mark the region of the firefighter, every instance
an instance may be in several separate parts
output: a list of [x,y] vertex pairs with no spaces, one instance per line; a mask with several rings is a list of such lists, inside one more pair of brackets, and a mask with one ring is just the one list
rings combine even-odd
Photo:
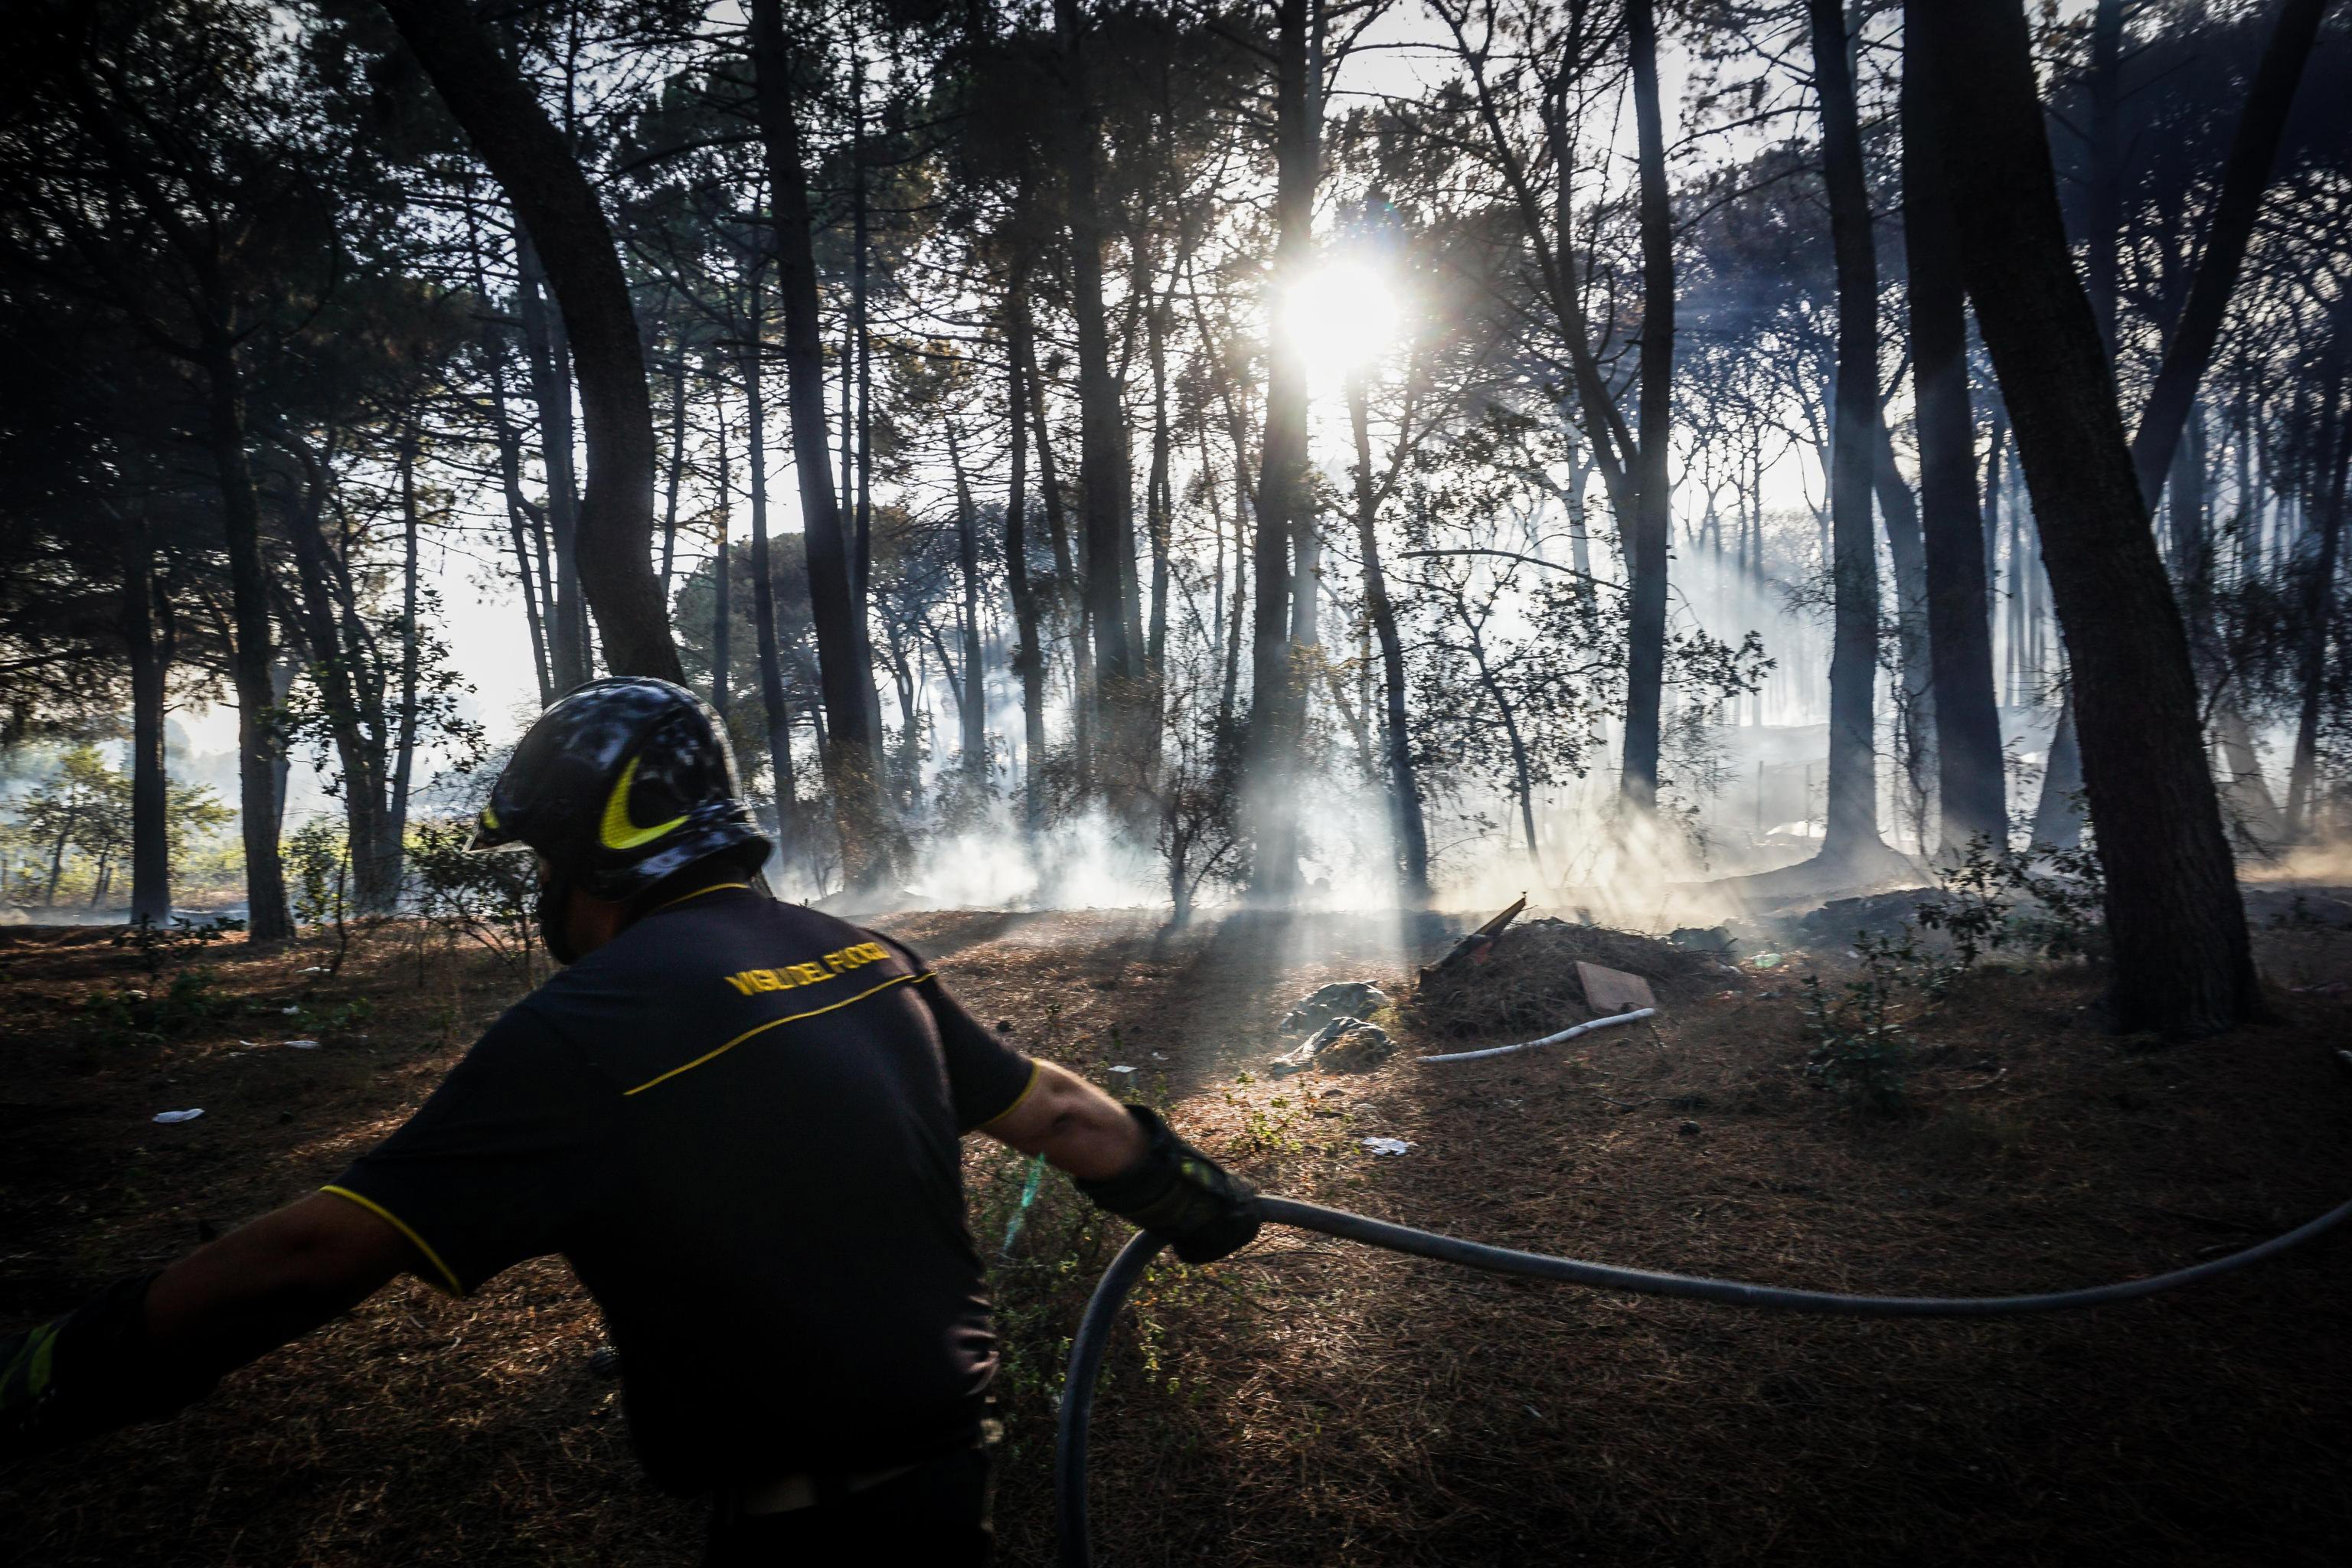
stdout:
[[983,1416],[996,1354],[979,1260],[966,1226],[958,1138],[973,1131],[1056,1164],[1094,1201],[1203,1263],[1249,1243],[1259,1226],[1255,1191],[1180,1139],[1147,1107],[1123,1106],[1062,1068],[1016,1053],[969,1014],[904,944],[766,894],[758,874],[771,850],[740,798],[728,749],[708,708],[662,680],[614,678],[584,685],[549,709],[519,744],[479,818],[477,848],[527,845],[540,858],[539,929],[562,969],[497,1020],[405,1125],[317,1193],[253,1221],[158,1272],[121,1281],[58,1320],[0,1341],[0,1458],[21,1457],[184,1407],[226,1373],[350,1310],[404,1271],[462,1298],[521,1260],[561,1253],[601,1309],[618,1355],[633,1445],[649,1477],[667,1489],[714,1496],[709,1563],[978,1562],[990,1556]]

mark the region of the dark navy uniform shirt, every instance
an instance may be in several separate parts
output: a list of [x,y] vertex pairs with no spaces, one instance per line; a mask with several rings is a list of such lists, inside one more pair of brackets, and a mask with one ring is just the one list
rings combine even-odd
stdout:
[[903,946],[808,909],[724,883],[660,906],[507,1011],[406,1124],[326,1189],[374,1210],[407,1234],[437,1282],[462,1295],[519,1260],[560,1252],[602,1307],[622,1361],[625,1401],[639,1455],[657,1483],[685,1491],[807,1469],[856,1472],[909,1463],[971,1439],[996,1359],[979,1262],[965,1226],[958,1137],[1010,1111],[1034,1084],[1035,1066],[971,1018]]

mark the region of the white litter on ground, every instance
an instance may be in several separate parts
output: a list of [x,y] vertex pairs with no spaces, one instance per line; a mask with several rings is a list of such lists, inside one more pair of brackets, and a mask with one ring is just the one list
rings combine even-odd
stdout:
[[282,1043],[288,1048],[301,1050],[313,1050],[320,1048],[320,1042],[315,1039],[289,1039]]
[[201,1117],[205,1113],[202,1108],[175,1110],[168,1110],[157,1113],[151,1120],[159,1124],[173,1124],[186,1122]]
[[1368,1137],[1359,1141],[1370,1154],[1391,1156],[1401,1155],[1418,1146],[1413,1142],[1400,1139],[1385,1137]]
[[1109,1067],[1108,1070],[1113,1073],[1125,1074],[1131,1074],[1136,1070],[1134,1067],[1128,1065],[1118,1065]]

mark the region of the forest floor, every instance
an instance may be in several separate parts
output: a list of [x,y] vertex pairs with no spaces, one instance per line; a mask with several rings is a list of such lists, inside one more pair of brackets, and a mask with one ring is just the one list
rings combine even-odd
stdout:
[[[918,945],[982,1016],[1118,1092],[1160,1100],[1181,1129],[1269,1189],[1477,1239],[1634,1266],[1828,1289],[1951,1295],[2058,1289],[2165,1270],[2254,1243],[2352,1194],[2352,931],[2274,922],[2256,937],[2277,1017],[2225,1038],[2167,1047],[2096,1029],[2095,976],[2078,965],[1987,971],[1889,999],[1910,1043],[1896,1110],[1874,1112],[1808,1078],[1807,973],[1835,997],[1856,966],[1835,943],[1727,967],[1660,946],[1531,923],[1450,1004],[1392,1008],[1399,1055],[1368,1073],[1268,1078],[1284,1011],[1319,983],[1372,978],[1401,998],[1443,934],[1370,918],[1234,916],[1171,936],[1145,913],[927,912],[873,922]],[[2352,1230],[2219,1281],[2095,1311],[2000,1321],[1873,1321],[1771,1314],[1517,1282],[1273,1230],[1251,1250],[1211,1269],[1157,1268],[1118,1333],[1095,1429],[1094,1528],[1105,1564],[1927,1563],[2336,1563],[2352,1531],[2352,1336],[2344,1332]],[[186,1415],[0,1474],[0,1537],[20,1564],[679,1563],[697,1559],[702,1515],[637,1479],[610,1384],[589,1370],[598,1321],[564,1266],[551,1260],[518,1268],[463,1302],[405,1280],[309,1339],[242,1372]],[[322,1182],[411,1110],[525,976],[407,923],[362,934],[336,973],[329,942],[219,947],[182,961],[177,1004],[99,929],[0,932],[0,1323],[14,1327]],[[1023,1163],[976,1142],[969,1157],[976,1241],[992,1263],[1006,1346],[998,1521],[1007,1563],[1049,1560],[1052,1401],[1080,1303],[1121,1236],[1052,1178],[1022,1207]],[[1581,1016],[1528,978],[1572,952],[1648,972],[1663,1004],[1655,1021],[1489,1061],[1431,1065],[1417,1054],[1520,1039]],[[1370,1136],[1409,1141],[1402,1156],[1369,1153]]]

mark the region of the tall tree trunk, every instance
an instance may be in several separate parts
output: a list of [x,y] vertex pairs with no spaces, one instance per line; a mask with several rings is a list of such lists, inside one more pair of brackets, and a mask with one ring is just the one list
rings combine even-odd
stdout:
[[490,414],[499,476],[541,708],[548,706],[556,696],[548,645],[549,626],[541,601],[551,603],[551,579],[544,581],[535,574],[527,539],[534,535],[544,543],[547,531],[543,511],[531,506],[521,489],[521,443],[508,407],[506,333],[492,306],[482,257],[483,247],[469,192],[466,216],[467,243],[478,304],[482,315],[480,344],[490,397]]
[[791,753],[792,716],[785,699],[767,513],[766,449],[762,348],[764,314],[757,270],[749,279],[747,318],[750,327],[740,366],[745,387],[747,427],[746,448],[751,496],[751,559],[756,644],[764,733],[779,844],[789,832],[796,786]]
[[[1955,219],[1941,176],[1939,138],[1931,101],[1907,69],[1902,86],[1904,215],[1906,284],[1920,464],[1919,495],[1929,658],[1932,667],[1940,847],[1947,856],[1958,855],[1979,835],[1998,849],[2007,847],[2007,826],[2001,739],[1993,678],[1984,520],[1977,503],[1974,420],[1969,400],[1965,290],[1956,247]],[[2001,435],[1996,420],[1994,465]]]
[[1833,618],[1826,821],[1821,858],[1832,864],[1884,852],[1877,825],[1874,696],[1879,589],[1872,503],[1878,425],[1876,268],[1844,14],[1841,0],[1809,0],[1811,53],[1822,128],[1824,182],[1828,193],[1838,300],[1837,358],[1831,461]]
[[541,292],[545,273],[527,231],[518,223],[516,236],[520,284],[517,299],[539,420],[542,467],[546,480],[546,522],[555,563],[548,597],[554,687],[566,693],[593,677],[578,571],[577,543],[579,497],[575,475],[572,378],[569,351],[560,320],[551,319]]
[[1588,500],[1591,466],[1582,458],[1581,454],[1571,447],[1567,458],[1570,474],[1564,499],[1568,509],[1572,567],[1576,574],[1575,591],[1580,603],[1590,611],[1597,602],[1598,590],[1593,574],[1591,550]]
[[1071,260],[1071,307],[1076,330],[1080,429],[1079,496],[1085,563],[1084,604],[1094,643],[1098,717],[1113,756],[1125,754],[1138,738],[1131,731],[1141,676],[1141,650],[1129,643],[1130,616],[1122,585],[1135,575],[1124,400],[1112,363],[1104,296],[1103,258],[1106,228],[1098,189],[1099,107],[1093,99],[1079,0],[1055,0],[1054,14],[1064,77],[1063,157]]
[[1639,226],[1643,256],[1643,318],[1639,352],[1641,377],[1632,479],[1636,500],[1625,540],[1629,586],[1627,698],[1620,795],[1625,805],[1643,814],[1655,807],[1662,724],[1671,521],[1671,384],[1675,315],[1673,234],[1657,72],[1654,0],[1632,0],[1627,8],[1628,43],[1636,116]]
[[1055,565],[1058,614],[1070,629],[1072,677],[1075,691],[1072,714],[1075,750],[1081,758],[1092,755],[1096,681],[1088,620],[1078,599],[1078,573],[1073,552],[1058,466],[1050,435],[1044,382],[1035,358],[1034,334],[1025,331],[1022,339],[1023,377],[1027,390],[1049,538]]
[[512,204],[540,251],[564,321],[578,380],[589,468],[576,541],[584,595],[596,618],[609,666],[616,673],[679,680],[682,674],[650,556],[656,451],[642,346],[617,247],[593,187],[513,64],[501,58],[464,0],[383,0],[383,5]]
[[204,350],[208,442],[219,488],[230,574],[233,625],[232,680],[237,701],[239,804],[251,941],[280,941],[295,934],[286,899],[278,844],[279,793],[274,762],[281,749],[273,721],[278,695],[274,688],[268,576],[261,554],[259,511],[248,463],[243,389],[233,337],[224,325],[208,324]]
[[1927,606],[1930,589],[1917,500],[1902,475],[1882,407],[1874,422],[1874,485],[1893,568],[1897,641],[1897,676],[1903,693],[1900,715],[1904,722],[1895,742],[1906,782],[1924,795],[1936,767],[1933,742],[1936,708]]
[[2125,440],[2111,367],[2066,245],[2021,8],[2004,5],[1914,6],[1915,59],[1936,102],[1954,209],[1971,215],[1959,227],[1965,278],[2016,429],[2070,660],[2085,787],[2106,883],[2105,911],[2114,956],[2110,1012],[2117,1027],[2188,1035],[2228,1028],[2261,1008],[2243,910],[2204,742],[2189,652]]
[[373,665],[355,608],[341,605],[322,518],[331,479],[325,464],[301,443],[288,442],[306,473],[306,487],[299,504],[287,508],[287,521],[299,584],[300,621],[310,670],[323,702],[341,779],[348,852],[354,872],[353,906],[362,913],[388,913],[394,905],[397,882],[387,885],[383,874],[386,829],[381,687],[367,680]]
[[399,461],[403,514],[403,595],[402,647],[397,714],[397,735],[381,853],[383,858],[383,883],[395,904],[402,875],[406,826],[418,736],[420,662],[419,583],[419,511],[415,481],[416,438],[413,427],[403,440]]
[[661,530],[660,586],[665,605],[670,602],[681,482],[686,467],[687,348],[681,341],[672,369],[671,394],[670,459],[667,469]]
[[765,150],[784,322],[783,355],[825,721],[825,768],[841,838],[845,883],[853,889],[877,887],[893,868],[895,831],[883,796],[870,647],[828,468],[823,350],[806,171],[803,160],[793,68],[783,30],[781,0],[754,0],[751,15],[752,55],[761,132]]
[[1152,380],[1153,425],[1147,492],[1147,529],[1150,559],[1149,614],[1143,658],[1146,678],[1150,689],[1150,713],[1156,742],[1159,696],[1164,679],[1164,658],[1167,637],[1173,502],[1171,468],[1172,434],[1169,409],[1166,341],[1168,305],[1163,300],[1150,305],[1147,327],[1147,346]]
[[61,879],[63,856],[70,841],[77,816],[70,812],[53,842],[49,870],[42,901],[44,907],[54,907],[57,890]]
[[1044,769],[1046,754],[1045,710],[1045,658],[1039,611],[1029,570],[1027,527],[1027,394],[1024,370],[1029,360],[1030,307],[1025,266],[1016,267],[1005,307],[1007,425],[1010,432],[1010,467],[1005,520],[1004,556],[1017,641],[1013,660],[1021,686],[1024,721],[1023,826],[1033,837],[1043,830],[1045,819]]
[[980,618],[980,564],[977,516],[954,420],[947,421],[948,445],[957,499],[958,561],[961,595],[959,619],[962,676],[958,692],[961,765],[968,780],[984,783],[988,771],[982,648]]
[[[2328,648],[2336,608],[2336,591],[2348,466],[2352,466],[2352,415],[2340,373],[2330,400],[2335,449],[2331,474],[2322,471],[2317,510],[2317,549],[2303,587],[2303,640],[2299,661],[2300,694],[2285,819],[2286,833],[2292,842],[2313,838],[2317,738],[2325,694]],[[2339,335],[2352,321],[2352,310],[2340,310]]]
[[[1264,901],[1286,902],[1295,895],[1298,879],[1296,805],[1297,729],[1303,703],[1294,667],[1289,597],[1293,588],[1291,549],[1299,514],[1307,508],[1307,387],[1303,349],[1294,335],[1277,328],[1270,336],[1263,452],[1259,467],[1255,550],[1258,594],[1254,611],[1252,718],[1250,721],[1248,784],[1255,843],[1251,892]],[[1271,282],[1278,302],[1304,285],[1312,252],[1315,131],[1309,121],[1307,41],[1309,0],[1278,0],[1276,246]]]
[[864,163],[864,96],[865,63],[861,53],[856,56],[853,66],[851,145],[852,248],[849,347],[854,357],[857,389],[856,416],[854,587],[862,625],[870,601],[872,542],[871,488],[871,347],[869,285],[870,246],[868,204]]
[[731,647],[731,563],[730,556],[731,470],[724,415],[716,423],[716,458],[718,479],[713,567],[713,611],[711,669],[711,705],[724,724],[730,713]]
[[1372,473],[1367,388],[1360,376],[1349,386],[1349,410],[1356,458],[1355,481],[1357,539],[1362,567],[1367,616],[1380,643],[1383,689],[1382,755],[1389,777],[1391,819],[1400,869],[1400,899],[1404,908],[1418,909],[1429,901],[1427,835],[1423,803],[1413,763],[1406,702],[1406,679],[1401,638],[1380,555],[1377,500]]
[[134,510],[121,522],[122,628],[132,696],[131,770],[131,890],[130,920],[167,925],[170,910],[169,828],[165,762],[165,683],[168,671],[159,636],[152,547],[145,516]]

